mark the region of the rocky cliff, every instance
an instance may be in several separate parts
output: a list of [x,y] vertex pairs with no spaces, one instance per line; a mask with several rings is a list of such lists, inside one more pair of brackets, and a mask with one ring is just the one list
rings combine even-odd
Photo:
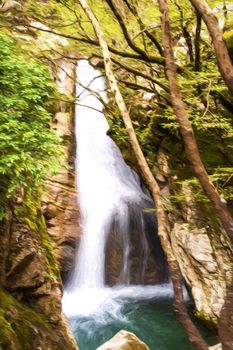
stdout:
[[[170,203],[170,212],[169,217],[172,227],[170,234],[173,250],[178,261],[189,292],[195,303],[195,314],[206,323],[215,328],[217,325],[221,310],[226,296],[227,288],[230,285],[232,277],[232,253],[230,245],[225,233],[213,212],[210,203],[199,201],[195,197],[196,189],[189,183],[185,182],[179,185],[179,190],[176,184],[169,168],[169,153],[159,152],[159,168],[157,171],[157,177],[167,178],[167,183],[165,184],[167,205]],[[174,193],[182,195],[175,200],[176,204],[172,203]]]
[[53,123],[53,128],[62,140],[62,146],[65,157],[64,161],[58,174],[46,180],[46,189],[43,194],[43,212],[45,216],[49,234],[52,239],[52,243],[59,262],[62,275],[64,282],[73,266],[75,254],[80,236],[80,227],[78,201],[75,182],[75,146],[76,142],[74,134],[74,106],[72,99],[74,95],[75,79],[75,63],[59,59],[56,62],[56,84],[61,95],[61,101],[57,102],[55,115]]
[[[75,245],[74,237],[78,230],[74,222],[78,217],[78,213],[72,166],[72,126],[66,127],[66,123],[72,123],[72,108],[66,111],[66,104],[57,104],[55,121],[57,132],[63,139],[62,146],[65,151],[66,156],[63,160],[61,171],[55,178],[47,178],[47,188],[43,204],[41,200],[42,186],[35,185],[27,175],[27,170],[24,171],[22,179],[30,182],[26,192],[19,182],[13,196],[3,197],[7,184],[3,188],[4,178],[1,174],[1,205],[5,211],[1,217],[0,232],[0,324],[0,349],[28,350],[35,349],[49,350],[60,349],[77,349],[77,346],[70,332],[67,321],[62,313],[61,305],[62,291],[62,283],[60,275],[60,263],[63,258],[58,247],[67,247],[66,252]],[[46,49],[51,53],[51,49],[62,43],[57,37],[42,37],[24,27],[11,34],[16,39],[14,43],[20,46],[19,60],[25,64],[26,59],[31,62],[31,57],[38,54],[37,48]],[[16,3],[17,10],[21,8],[19,3],[5,1],[1,10],[6,16],[7,20],[18,19],[18,12],[14,12]],[[60,90],[60,94],[67,94],[62,91],[62,86],[66,91],[66,82],[61,71],[53,72]],[[53,223],[54,211],[60,214],[56,218],[64,223],[64,229],[61,233],[56,232],[51,228],[60,226],[58,222]],[[40,75],[40,68],[43,64],[36,61],[38,72],[32,70],[32,74]],[[35,96],[31,108],[41,108]],[[53,69],[50,55],[46,61],[50,69]],[[13,119],[14,105],[8,115],[8,119]],[[21,125],[29,112],[28,111],[21,116]],[[26,23],[30,23],[30,19],[23,16]],[[73,85],[68,90],[68,95],[73,91]],[[25,104],[20,104],[19,110],[24,109]],[[70,261],[61,265],[69,267]],[[30,94],[28,89],[28,94],[21,98],[27,98]],[[9,74],[13,74],[15,69],[11,69]],[[36,120],[37,114],[30,117]],[[39,148],[31,151],[37,153]],[[28,86],[34,86],[31,81]],[[25,49],[26,55],[21,54]],[[41,82],[39,75],[37,82]],[[51,196],[54,206],[50,202]],[[46,123],[45,128],[50,129]],[[15,66],[18,60],[15,58]],[[42,91],[42,95],[48,93]],[[39,141],[37,147],[41,147]],[[46,219],[50,224],[46,225]],[[31,80],[36,78],[32,75]],[[63,129],[60,125],[65,125]],[[16,149],[20,151],[20,146]]]
[[[54,257],[49,236],[47,232],[46,226],[39,203],[34,199],[24,199],[24,204],[16,204],[12,210],[8,208],[7,218],[1,227],[0,240],[1,273],[0,290],[0,314],[1,324],[0,349],[7,349],[26,350],[33,349],[77,349],[77,348],[69,332],[69,328],[61,310],[61,282],[57,263]],[[15,215],[16,210],[20,215]]]

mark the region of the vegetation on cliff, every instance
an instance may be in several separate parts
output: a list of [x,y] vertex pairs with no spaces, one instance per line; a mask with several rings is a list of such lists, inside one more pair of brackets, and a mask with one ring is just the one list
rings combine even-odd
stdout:
[[19,192],[35,191],[49,172],[53,172],[58,164],[58,157],[62,155],[59,146],[59,138],[51,129],[50,125],[51,117],[49,110],[52,104],[52,99],[55,89],[52,79],[45,65],[38,60],[30,58],[22,53],[15,45],[14,40],[2,33],[0,35],[0,65],[1,75],[0,79],[1,109],[0,116],[1,120],[0,127],[0,192],[1,210],[0,217],[4,218],[4,207],[7,201]]
[[[52,128],[52,114],[56,97],[56,88],[50,68],[36,56],[35,38],[31,32],[26,41],[23,34],[12,32],[5,28],[0,31],[0,94],[1,98],[0,127],[0,236],[0,322],[1,326],[0,339],[0,348],[21,350],[32,349],[77,349],[74,341],[68,333],[66,324],[61,313],[61,281],[57,262],[51,244],[42,212],[40,196],[44,181],[49,175],[56,172],[63,157],[63,152],[60,145],[61,140]],[[9,5],[16,5],[18,10],[19,3],[13,2],[3,2],[0,11]],[[10,19],[14,19],[16,15],[10,6]],[[9,14],[8,10],[0,17],[9,19]],[[26,42],[26,49],[22,43]]]

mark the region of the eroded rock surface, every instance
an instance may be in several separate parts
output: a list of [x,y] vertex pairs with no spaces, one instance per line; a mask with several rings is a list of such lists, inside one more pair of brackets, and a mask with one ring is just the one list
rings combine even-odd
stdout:
[[[6,221],[0,225],[0,324],[0,349],[7,350],[78,350],[77,345],[71,334],[67,321],[61,311],[62,286],[58,264],[54,256],[52,245],[57,248],[57,254],[62,262],[61,246],[68,247],[74,247],[74,240],[71,233],[78,230],[74,222],[78,217],[78,213],[72,166],[69,170],[65,169],[68,162],[73,166],[71,141],[72,137],[72,108],[65,103],[60,103],[57,107],[57,113],[55,117],[58,133],[62,138],[66,157],[60,174],[53,178],[48,179],[48,186],[50,190],[45,195],[43,209],[47,217],[50,230],[50,238],[47,230],[40,201],[40,193],[26,198],[22,192],[22,197],[10,200]],[[52,47],[57,49],[57,45],[65,45],[65,41],[55,36],[48,36],[35,35],[22,25],[18,32],[14,32],[15,37],[47,51]],[[4,1],[0,8],[0,12],[8,11],[12,13],[17,10],[17,1]],[[59,93],[64,93],[62,88],[68,89],[64,76],[61,72],[58,78],[61,88]],[[64,225],[64,230],[57,232],[55,226],[59,225],[59,220],[52,221],[59,212],[60,220]],[[25,15],[25,23],[33,24]],[[70,84],[69,92],[73,92],[73,84]],[[31,192],[35,194],[36,190],[32,188]],[[64,253],[64,257],[69,255]]]
[[101,346],[96,349],[97,350],[149,350],[148,346],[143,342],[134,334],[130,332],[123,330],[121,330],[112,338],[107,342]]
[[16,205],[15,208],[20,215],[8,214],[8,219],[1,231],[0,240],[0,256],[2,259],[0,289],[0,305],[1,319],[0,342],[0,349],[12,349],[16,350],[20,349],[63,350],[68,349],[73,350],[77,349],[75,342],[69,332],[68,326],[62,315],[61,308],[61,282],[59,276],[58,266],[54,257],[48,234],[47,234],[45,222],[38,204],[27,199],[31,206],[23,205]]
[[216,219],[208,220],[208,209],[203,203],[200,208],[192,197],[192,193],[189,185],[183,184],[183,190],[184,198],[181,204],[182,214],[185,222],[176,222],[171,233],[172,246],[182,271],[184,277],[194,299],[198,315],[205,320],[212,322],[216,324],[219,317],[226,293],[227,286],[230,282],[232,277],[232,254],[224,232]]
[[[75,172],[74,174],[75,163],[74,159],[75,147],[73,111],[71,104],[60,101],[57,106],[57,111],[54,118],[53,128],[62,139],[62,145],[65,157],[64,162],[61,166],[59,173],[46,181],[47,189],[43,195],[43,211],[47,222],[48,232],[51,235],[54,249],[60,263],[61,271],[63,279],[65,280],[69,272],[73,267],[74,259],[80,233],[79,211],[77,201],[77,195],[75,181]],[[64,95],[64,100],[69,98],[73,95],[75,81],[72,78],[74,74],[75,65],[64,60],[58,60],[57,64],[58,66],[56,75],[57,77],[57,84],[59,92]]]
[[[155,223],[152,219],[150,214],[144,213],[144,222],[145,238],[143,233],[135,223],[137,223],[132,211],[131,219],[129,223],[128,237],[122,236],[119,232],[117,225],[113,225],[106,244],[106,259],[105,263],[106,267],[106,284],[111,285],[127,282],[131,284],[157,284],[166,282],[168,278],[168,274],[167,265],[165,259],[157,234],[157,229]],[[127,257],[125,257],[125,251],[128,250]]]
[[[172,229],[170,235],[173,250],[176,257],[189,290],[193,298],[197,312],[196,313],[200,318],[211,326],[216,327],[224,301],[226,294],[227,287],[230,283],[232,276],[232,254],[228,240],[209,203],[196,200],[194,195],[196,187],[193,188],[191,183],[185,181],[178,185],[176,183],[177,177],[170,174],[169,163],[169,154],[161,151],[158,155],[158,167],[156,171],[157,179],[164,178],[168,180],[160,183],[166,206],[172,208],[168,215]],[[170,202],[175,193],[176,199],[175,204]]]
[[231,274],[230,268],[231,264],[230,259],[227,255],[224,246],[217,242],[217,239],[210,236],[207,234],[209,233],[205,227],[198,228],[186,223],[176,223],[171,233],[172,241],[172,246],[182,271],[182,273],[187,283],[191,290],[191,293],[195,301],[196,308],[199,316],[216,323],[217,318],[219,317],[226,293],[227,282],[230,282]]

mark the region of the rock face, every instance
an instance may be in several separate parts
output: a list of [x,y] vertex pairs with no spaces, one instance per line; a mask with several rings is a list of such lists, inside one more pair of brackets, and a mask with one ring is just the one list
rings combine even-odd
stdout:
[[[154,214],[144,213],[144,228],[146,235],[143,239],[143,234],[139,228],[135,224],[136,220],[132,212],[128,233],[128,246],[126,245],[125,238],[120,235],[116,225],[112,227],[111,232],[107,240],[106,247],[106,259],[105,263],[106,267],[106,282],[108,285],[112,285],[125,282],[122,272],[125,271],[124,275],[127,275],[128,283],[133,284],[157,284],[166,282],[168,278],[167,264],[157,235],[157,229],[154,222],[151,217]],[[127,263],[124,260],[124,250],[128,250],[128,254]]]
[[[47,189],[43,195],[43,210],[46,220],[49,234],[51,235],[54,249],[60,263],[62,277],[65,281],[70,270],[72,269],[77,245],[80,234],[79,211],[77,201],[77,195],[75,183],[75,175],[74,171],[75,165],[74,159],[75,147],[73,111],[71,103],[59,102],[56,108],[57,110],[54,119],[53,127],[62,140],[62,145],[64,152],[65,158],[58,175],[54,176],[47,180]],[[75,65],[64,60],[58,60],[57,64],[58,66],[56,74],[57,79],[56,82],[60,93],[64,95],[64,99],[71,99],[74,89],[74,80],[73,80]]]
[[[77,196],[74,183],[74,176],[72,168],[73,142],[72,108],[65,103],[58,104],[54,127],[62,138],[62,144],[66,157],[60,173],[55,177],[47,180],[47,190],[44,194],[43,207],[40,200],[40,193],[25,197],[23,193],[9,204],[7,217],[4,223],[0,225],[0,259],[1,263],[0,276],[0,349],[15,350],[29,350],[33,349],[48,350],[78,350],[77,346],[70,332],[67,321],[62,313],[61,305],[62,291],[62,285],[59,268],[55,255],[57,255],[64,274],[71,269],[79,224],[78,219]],[[67,74],[62,70],[64,62],[60,62],[61,68],[57,75],[60,86],[60,94],[67,90],[71,95],[74,84],[67,85],[65,78]],[[74,67],[66,63],[72,73]],[[67,166],[68,162],[71,166],[68,170]],[[48,226],[46,227],[45,216]]]
[[73,350],[77,349],[76,345],[69,332],[67,324],[62,315],[61,308],[61,283],[58,269],[47,232],[45,222],[38,204],[34,201],[27,198],[26,203],[19,205],[15,205],[14,209],[19,215],[15,215],[8,210],[8,219],[1,228],[0,241],[1,274],[0,287],[0,310],[1,316],[0,349],[19,350],[39,349],[43,350],[52,349],[69,349]]
[[[7,204],[7,215],[3,222],[1,217],[0,233],[0,350],[77,350],[78,348],[69,329],[68,323],[63,314],[61,306],[62,286],[59,267],[54,252],[53,246],[66,273],[72,264],[74,246],[79,226],[78,219],[78,212],[73,173],[72,169],[73,141],[72,109],[71,104],[60,102],[57,107],[57,112],[55,116],[54,126],[61,137],[65,156],[61,171],[56,177],[48,179],[48,190],[44,196],[43,210],[46,217],[50,235],[48,233],[40,199],[41,194],[37,188],[33,188],[27,196],[22,192],[18,198],[13,198]],[[14,31],[13,35],[33,47],[39,47],[47,52],[52,49],[66,45],[67,41],[56,36],[35,34],[22,26],[20,32]],[[73,65],[56,60],[60,68],[56,75],[60,93],[67,99],[73,92],[74,84],[71,79],[65,79],[68,75],[64,71],[66,66],[72,76]],[[19,8],[18,2],[7,0],[0,5],[0,12],[6,12],[10,20],[14,22],[14,15]],[[25,23],[32,24],[29,17],[20,14]],[[67,164],[72,165],[68,170]],[[29,52],[31,57],[33,52]],[[53,61],[57,59],[52,57]]]
[[[192,193],[190,188],[186,183],[183,187],[184,198],[181,204],[182,214],[186,223],[179,222],[175,223],[171,234],[172,246],[182,271],[184,277],[194,299],[198,315],[205,320],[216,324],[218,318],[226,295],[227,286],[231,279],[232,254],[226,238],[223,232],[217,222],[213,220],[208,220],[208,209],[205,205],[200,208],[192,197]],[[204,209],[207,209],[207,213],[203,215]]]
[[227,246],[222,245],[217,239],[212,237],[207,230],[206,227],[198,228],[186,223],[176,223],[171,233],[172,242],[172,246],[182,271],[182,273],[189,287],[194,300],[198,315],[206,320],[211,321],[215,323],[220,315],[221,308],[223,304],[226,293],[227,282],[230,282],[231,275],[230,266],[231,266],[230,257],[226,254]]
[[112,338],[107,342],[101,346],[96,349],[97,350],[149,350],[148,346],[138,338],[137,339],[136,335],[130,332],[123,330],[121,330]]
[[[195,303],[196,311],[197,316],[210,325],[216,327],[224,301],[226,294],[227,287],[231,280],[232,276],[232,253],[226,237],[217,219],[213,216],[211,206],[212,205],[196,201],[193,195],[193,189],[190,184],[184,182],[180,187],[181,199],[176,207],[173,204],[173,209],[169,215],[172,228],[170,235],[173,250],[180,266],[184,278]],[[163,154],[159,158],[159,168],[158,175],[163,175],[166,179],[169,175],[168,157]],[[170,177],[170,181],[164,187],[162,191],[168,199],[170,195],[176,191],[176,186]]]

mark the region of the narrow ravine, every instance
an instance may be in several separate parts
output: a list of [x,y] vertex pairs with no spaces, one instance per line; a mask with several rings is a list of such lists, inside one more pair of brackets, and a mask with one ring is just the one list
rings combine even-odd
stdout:
[[[187,350],[192,349],[171,310],[171,304],[173,292],[170,283],[148,285],[144,284],[149,254],[149,246],[147,237],[148,221],[148,215],[151,228],[155,230],[156,225],[153,214],[146,214],[146,208],[151,207],[152,202],[148,193],[142,187],[138,176],[126,165],[118,148],[107,134],[109,126],[102,112],[102,104],[96,93],[106,101],[105,83],[101,73],[90,66],[87,60],[82,60],[78,62],[77,73],[79,83],[77,87],[76,128],[77,150],[76,170],[77,174],[77,186],[83,235],[78,250],[74,270],[66,286],[63,301],[63,310],[70,320],[78,343],[81,350],[94,350],[121,329],[126,329],[132,331],[148,344],[151,350],[168,350],[176,348]],[[122,256],[121,269],[117,283],[113,287],[106,286],[106,253],[107,241],[113,229],[117,232],[122,249]],[[133,226],[138,233],[140,256],[138,266],[136,270],[137,277],[135,280],[135,269],[132,269],[132,248],[130,237]]]

